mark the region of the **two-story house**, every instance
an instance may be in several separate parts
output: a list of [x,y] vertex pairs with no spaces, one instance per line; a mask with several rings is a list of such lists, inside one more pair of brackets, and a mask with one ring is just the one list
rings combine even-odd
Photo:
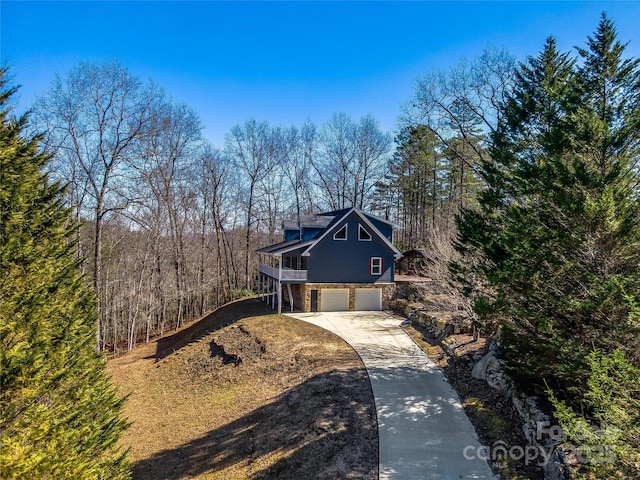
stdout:
[[288,302],[291,310],[295,308],[304,312],[378,310],[385,308],[394,290],[394,270],[395,260],[403,256],[393,244],[393,225],[387,221],[353,208],[313,215],[306,215],[297,220],[283,223],[284,237],[282,242],[262,248],[257,251],[260,257],[258,288],[258,294],[281,312],[284,301]]

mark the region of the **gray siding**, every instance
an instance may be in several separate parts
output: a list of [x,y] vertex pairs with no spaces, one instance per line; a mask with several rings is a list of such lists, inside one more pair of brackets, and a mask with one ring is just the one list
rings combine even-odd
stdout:
[[[307,264],[308,274],[308,283],[360,283],[393,282],[394,262],[393,251],[376,235],[364,224],[357,214],[353,213],[331,230],[327,236],[311,249]],[[383,257],[383,275],[370,275],[369,262],[371,257]],[[372,241],[358,241],[358,226],[359,222],[372,236]],[[348,223],[348,231],[347,240],[333,240],[333,234],[339,230],[346,223]]]

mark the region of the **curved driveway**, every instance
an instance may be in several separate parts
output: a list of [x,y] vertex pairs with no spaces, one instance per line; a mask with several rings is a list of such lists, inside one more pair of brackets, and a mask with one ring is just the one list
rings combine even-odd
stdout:
[[324,328],[340,336],[352,346],[361,357],[370,377],[376,405],[379,430],[379,478],[399,480],[429,480],[492,479],[496,478],[486,462],[477,458],[480,446],[473,428],[465,414],[456,393],[452,388],[438,367],[426,356],[400,327],[400,320],[382,312],[328,312],[324,313],[302,313],[289,315]]

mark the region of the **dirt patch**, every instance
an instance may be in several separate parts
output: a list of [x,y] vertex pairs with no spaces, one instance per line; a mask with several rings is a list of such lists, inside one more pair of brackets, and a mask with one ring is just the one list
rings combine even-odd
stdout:
[[[486,382],[470,376],[473,362],[486,353],[489,343],[488,339],[481,338],[475,342],[471,335],[450,335],[441,344],[426,330],[418,325],[408,324],[403,328],[441,369],[459,396],[467,415],[476,429],[481,444],[491,447],[506,446],[507,450],[516,447],[526,448],[528,443],[522,432],[522,422],[510,401],[499,391],[490,387]],[[528,464],[523,460],[507,459],[509,460],[494,462],[492,467],[501,479],[538,480],[544,479],[541,467],[536,464]]]
[[133,361],[126,356],[109,361],[109,369],[123,394],[130,394],[124,412],[133,423],[122,442],[131,448],[131,459],[135,462],[134,479],[299,479],[378,479],[378,441],[374,402],[365,369],[354,351],[338,337],[312,325],[286,317],[274,315],[256,300],[248,300],[219,312],[222,318],[209,317],[200,330],[192,325],[173,342],[168,338],[156,349],[161,355],[148,355],[150,348],[142,356],[132,351]]

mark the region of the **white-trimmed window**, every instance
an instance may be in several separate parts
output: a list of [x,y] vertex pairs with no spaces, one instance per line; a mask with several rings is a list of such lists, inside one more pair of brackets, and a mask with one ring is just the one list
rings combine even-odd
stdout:
[[347,224],[346,224],[341,228],[333,235],[333,239],[336,240],[347,240]]
[[370,233],[360,224],[358,226],[358,240],[361,241],[371,241],[372,237]]
[[382,275],[383,267],[383,259],[380,257],[371,257],[369,262],[370,272],[371,275]]

